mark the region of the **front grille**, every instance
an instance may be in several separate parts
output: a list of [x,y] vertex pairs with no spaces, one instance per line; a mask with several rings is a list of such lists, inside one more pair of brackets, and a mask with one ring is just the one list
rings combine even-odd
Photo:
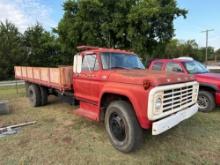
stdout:
[[164,91],[163,102],[163,112],[172,111],[177,109],[185,105],[193,102],[192,98],[193,96],[193,85],[189,85],[191,86],[180,87],[182,88],[176,88]]

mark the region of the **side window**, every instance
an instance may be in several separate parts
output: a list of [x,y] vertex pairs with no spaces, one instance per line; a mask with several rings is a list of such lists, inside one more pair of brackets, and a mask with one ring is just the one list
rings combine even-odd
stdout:
[[162,69],[163,63],[161,62],[155,62],[154,64],[153,62],[152,69],[152,70],[161,71]]
[[96,55],[85,55],[83,58],[82,67],[82,71],[95,71],[99,69],[99,65],[98,60],[96,57]]
[[166,71],[169,72],[183,72],[183,71],[180,65],[176,63],[172,62],[168,62],[170,63],[167,63],[166,67]]
[[110,59],[111,55],[101,55],[101,57],[102,65],[103,69],[108,69],[112,66],[110,66],[111,64],[110,63]]

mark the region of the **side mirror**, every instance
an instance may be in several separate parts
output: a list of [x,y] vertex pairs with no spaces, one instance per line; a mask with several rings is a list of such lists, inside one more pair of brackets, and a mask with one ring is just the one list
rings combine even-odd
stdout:
[[80,54],[76,54],[74,57],[73,68],[73,72],[76,73],[81,73],[82,63],[82,56]]

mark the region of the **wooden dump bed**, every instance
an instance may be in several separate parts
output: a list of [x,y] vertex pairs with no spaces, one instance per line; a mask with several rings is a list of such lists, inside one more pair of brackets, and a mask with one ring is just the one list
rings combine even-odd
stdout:
[[20,66],[16,66],[14,67],[15,73],[15,78],[38,84],[41,85],[57,89],[63,91],[72,89],[72,77],[73,71],[72,66],[62,67],[55,68],[39,67],[30,67]]

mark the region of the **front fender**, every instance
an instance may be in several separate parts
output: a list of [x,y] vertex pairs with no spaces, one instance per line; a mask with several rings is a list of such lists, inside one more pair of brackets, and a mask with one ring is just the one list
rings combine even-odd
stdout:
[[206,83],[199,83],[200,87],[204,87],[214,89],[212,90],[218,91],[218,89],[217,85]]
[[112,83],[104,86],[99,98],[99,110],[101,106],[101,104],[100,106],[103,95],[107,93],[121,95],[127,97],[132,105],[136,115],[138,121],[141,127],[146,129],[151,127],[151,123],[148,119],[147,114],[148,100],[148,96],[149,90],[146,91],[141,85],[126,84],[120,83]]

